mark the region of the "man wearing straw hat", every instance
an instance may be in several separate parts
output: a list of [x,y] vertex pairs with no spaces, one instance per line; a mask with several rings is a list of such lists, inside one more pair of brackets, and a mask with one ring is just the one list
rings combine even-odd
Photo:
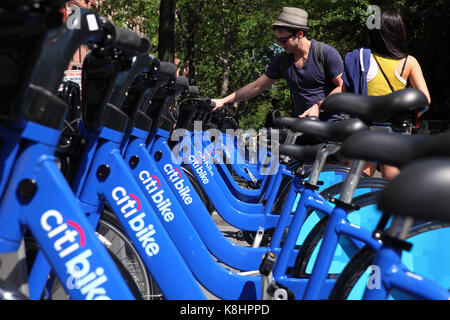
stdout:
[[325,97],[331,94],[341,92],[343,84],[341,77],[344,69],[342,59],[337,50],[326,44],[307,39],[306,35],[309,29],[307,25],[307,12],[298,8],[284,7],[277,21],[272,25],[275,35],[276,42],[286,51],[274,57],[264,74],[255,81],[243,87],[237,91],[221,99],[212,99],[216,104],[216,109],[221,107],[225,104],[249,100],[268,88],[281,78],[285,78],[290,89],[293,100],[293,116],[303,117],[314,116],[326,121],[340,120],[343,116],[320,111],[320,106]]

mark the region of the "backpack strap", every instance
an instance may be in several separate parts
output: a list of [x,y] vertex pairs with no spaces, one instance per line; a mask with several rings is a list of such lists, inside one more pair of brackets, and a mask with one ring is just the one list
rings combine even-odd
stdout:
[[314,53],[316,65],[317,65],[319,69],[322,74],[325,74],[325,69],[324,67],[325,63],[323,55],[323,42],[319,42],[314,40],[312,40],[314,47]]

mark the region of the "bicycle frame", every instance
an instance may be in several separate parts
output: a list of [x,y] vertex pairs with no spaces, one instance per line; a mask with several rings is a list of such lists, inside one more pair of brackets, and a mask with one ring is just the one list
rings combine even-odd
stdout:
[[[187,216],[183,213],[183,209],[173,195],[171,189],[162,174],[154,164],[145,144],[145,139],[149,133],[135,128],[133,132],[133,137],[127,145],[125,153],[125,162],[130,163],[134,161],[131,171],[135,178],[139,182],[141,189],[145,194],[165,228],[191,270],[202,285],[215,295],[224,299],[259,299],[260,289],[259,285],[260,277],[251,277],[236,274],[221,266],[213,258]],[[159,162],[163,155],[153,155]],[[185,194],[186,200],[190,201]]]
[[[157,214],[150,205],[141,189],[131,174],[127,165],[122,156],[119,148],[124,134],[104,127],[98,138],[89,138],[93,143],[91,150],[95,150],[90,160],[86,161],[86,166],[84,166],[74,184],[75,189],[80,201],[98,210],[92,213],[101,212],[103,207],[98,197],[104,197],[129,237],[136,244],[141,244],[135,246],[144,262],[166,297],[170,299],[204,299],[204,295],[188,268],[159,221],[155,216]],[[105,168],[105,166],[110,167],[110,174],[105,181],[98,180],[97,173],[94,168]],[[91,152],[87,150],[86,154],[90,157]]]
[[[276,197],[276,193],[272,192],[265,205],[259,204],[250,204],[237,200],[230,192],[225,185],[220,186],[215,178],[218,174],[214,164],[209,164],[197,157],[203,157],[200,150],[197,155],[193,155],[188,158],[188,162],[194,174],[204,190],[213,202],[214,206],[222,217],[230,224],[240,229],[255,231],[262,227],[265,230],[276,227],[279,216],[271,214],[270,212]],[[283,175],[293,176],[291,172],[285,168],[281,167],[280,172],[276,177],[272,189],[277,190]],[[155,135],[160,136],[168,136],[168,134],[163,132],[159,134],[160,131]],[[151,143],[149,143],[149,150],[151,150]]]
[[391,247],[387,245],[383,245],[378,251],[374,261],[374,265],[379,266],[381,279],[379,288],[366,288],[363,298],[365,300],[386,300],[391,290],[397,289],[421,299],[438,300],[450,300],[450,295],[449,291],[443,288],[435,282],[409,271],[401,262],[401,250]]
[[[214,177],[219,185],[226,185],[233,196],[237,199],[246,203],[251,203],[253,204],[267,200],[269,192],[274,189],[273,181],[276,180],[276,176],[280,173],[280,166],[276,159],[271,159],[272,163],[270,164],[276,167],[270,172],[271,174],[262,175],[261,186],[257,189],[247,189],[242,187],[237,184],[220,156],[223,152],[235,171],[237,167],[243,167],[245,171],[249,166],[248,162],[244,162],[240,160],[240,153],[244,152],[242,146],[238,147],[234,152],[235,156],[227,156],[230,154],[229,149],[225,146],[221,140],[221,136],[213,142],[210,142],[211,136],[209,131],[204,132],[194,131],[192,142],[193,142],[192,149],[196,153],[202,152],[202,158],[211,163],[214,163],[216,168]],[[260,148],[259,153],[267,154],[268,151],[264,148]],[[228,136],[228,139],[235,138]],[[198,149],[201,145],[201,151]],[[196,144],[201,142],[203,144]]]
[[[373,238],[371,233],[367,230],[351,224],[347,220],[347,216],[349,209],[338,204],[334,208],[325,201],[317,191],[317,187],[315,187],[316,178],[312,175],[310,182],[304,185],[303,191],[294,216],[280,254],[274,267],[273,276],[275,281],[283,285],[292,290],[296,290],[290,283],[290,278],[286,276],[288,256],[287,253],[294,248],[299,234],[306,216],[308,209],[314,209],[330,217],[325,234],[324,239],[321,246],[310,278],[304,285],[306,285],[305,290],[301,293],[304,299],[326,299],[331,288],[330,283],[335,282],[331,279],[327,279],[328,272],[333,259],[340,235],[347,235],[350,239],[356,248],[360,248],[364,243],[374,248],[379,248],[381,244]],[[357,185],[357,180],[359,176],[354,174],[354,172],[350,172],[346,181],[352,181],[351,185]],[[299,178],[294,181],[294,187],[301,188]],[[353,192],[345,192],[348,195]]]
[[[158,179],[158,181],[164,180],[169,187],[169,190],[165,192],[171,204],[175,202],[181,205],[180,212],[188,216],[196,231],[214,256],[227,265],[240,270],[245,270],[249,271],[258,269],[260,264],[262,255],[267,251],[267,247],[257,248],[250,248],[237,245],[229,241],[219,230],[191,184],[180,166],[172,161],[172,152],[168,146],[166,138],[159,136],[151,143],[150,153],[145,143],[148,133],[138,129],[133,128],[132,138],[125,153],[125,160],[130,162],[133,157],[137,157],[142,164],[143,168],[153,168],[145,170]],[[280,250],[279,245],[272,244],[270,249],[276,252]],[[294,258],[298,250],[294,250],[291,257]],[[174,174],[179,178],[175,181],[173,180]],[[134,175],[140,182],[142,177]],[[163,130],[158,130],[159,134],[163,134]],[[291,259],[291,265],[293,265],[293,259]],[[285,208],[289,208],[288,204]]]
[[22,151],[17,155],[11,176],[0,205],[0,247],[2,252],[9,252],[17,250],[25,227],[30,230],[69,295],[74,299],[134,299],[132,295],[108,254],[96,236],[94,230],[78,205],[73,193],[56,165],[56,160],[53,155],[60,136],[60,131],[31,122],[28,122],[22,132],[16,132],[22,141]]
[[[275,166],[270,171],[259,163],[258,165],[251,164],[244,162],[240,156],[245,150],[245,146],[238,146],[233,153],[229,149],[224,143],[223,139],[236,139],[236,137],[231,136],[220,133],[220,136],[209,131],[203,132],[203,149],[213,158],[221,177],[236,198],[243,201],[256,203],[262,200],[267,200],[267,194],[272,190],[274,174],[277,174],[279,169],[279,162],[271,156],[269,166]],[[235,173],[239,169],[244,171],[248,170],[247,175],[251,175],[250,181],[257,182],[255,175],[262,181],[258,189],[249,189],[241,187],[237,184],[223,160],[222,154],[225,154],[225,162],[230,164]],[[258,159],[262,154],[263,162],[267,160],[268,150],[261,146],[258,150]],[[256,168],[260,170],[259,174],[253,174],[248,168]],[[212,136],[217,137],[212,143]]]
[[[128,144],[124,159],[130,163],[134,161],[133,170],[135,178],[143,183],[141,187],[147,191],[156,201],[154,205],[164,211],[169,202],[171,209],[165,213],[184,211],[188,214],[190,221],[183,216],[178,214],[173,220],[164,222],[166,227],[174,231],[168,231],[182,253],[186,253],[185,260],[195,269],[201,268],[195,264],[201,255],[201,265],[209,265],[208,259],[211,259],[203,245],[202,240],[209,238],[208,231],[202,231],[212,229],[210,225],[196,217],[202,215],[188,213],[193,209],[184,209],[193,202],[192,194],[187,195],[187,190],[192,190],[189,186],[187,179],[183,179],[183,184],[175,186],[168,175],[182,177],[182,171],[171,161],[171,151],[167,145],[167,137],[169,133],[160,129],[153,136],[146,150],[144,143],[147,132],[135,128],[132,133],[133,138]],[[291,238],[287,237],[275,269],[274,276],[275,280],[294,291],[297,297],[302,296],[306,289],[308,280],[285,277],[287,267],[292,265],[292,255],[300,228],[308,208],[317,209],[330,215],[333,210],[332,206],[328,205],[320,195],[313,190],[308,194],[307,188],[300,184],[300,179],[296,178],[293,188],[288,197],[288,202],[292,202],[297,192],[304,191],[302,198],[306,197],[310,202],[302,201],[298,207],[290,228]],[[362,232],[349,224],[342,227],[342,234],[354,236],[369,243],[375,244],[369,232]],[[223,297],[225,293],[220,292],[215,286],[208,283],[210,279],[206,278],[201,283],[218,296]],[[286,210],[280,218],[281,224],[289,222],[290,210]],[[334,284],[334,280],[326,280],[329,292]],[[172,227],[176,219],[184,219],[176,222],[184,227]],[[278,235],[271,246],[276,246],[279,239]],[[201,271],[195,272],[197,277],[202,277]],[[197,239],[193,241],[188,241],[192,244],[186,244],[186,239]],[[189,256],[188,252],[196,252],[195,256]],[[222,280],[235,284],[232,279]],[[208,255],[204,257],[198,252],[204,252]],[[215,265],[210,265],[209,269],[214,270]],[[203,237],[198,236],[197,232],[203,233]],[[220,277],[220,271],[213,274]],[[288,225],[280,226],[279,231]],[[173,196],[178,193],[178,200]],[[357,243],[357,248],[363,245]],[[327,293],[320,297],[325,298]],[[151,146],[149,155],[148,147]],[[256,278],[259,285],[260,279]],[[184,207],[178,206],[184,203]],[[195,227],[191,226],[191,220]],[[160,216],[161,221],[165,218]]]

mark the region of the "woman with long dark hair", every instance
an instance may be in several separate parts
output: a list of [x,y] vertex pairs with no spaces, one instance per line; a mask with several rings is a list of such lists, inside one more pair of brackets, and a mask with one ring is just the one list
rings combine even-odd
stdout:
[[[408,50],[406,32],[402,18],[399,13],[392,11],[384,11],[381,15],[380,28],[376,28],[370,29],[368,33],[369,47],[352,51],[346,55],[344,64],[345,68],[343,78],[345,91],[372,96],[386,95],[409,86],[416,88],[424,93],[430,103],[430,95],[420,66],[416,58],[408,54]],[[399,171],[396,167],[381,165],[381,172],[383,177],[390,179],[397,175]],[[372,176],[376,170],[376,164],[368,163],[364,172]]]

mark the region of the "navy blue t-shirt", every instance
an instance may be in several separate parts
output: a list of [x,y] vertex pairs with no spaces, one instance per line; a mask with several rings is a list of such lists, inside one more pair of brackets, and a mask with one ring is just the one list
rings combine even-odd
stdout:
[[[286,80],[293,97],[294,112],[293,116],[298,116],[318,102],[326,97],[335,87],[331,80],[342,73],[344,69],[343,61],[340,55],[336,49],[324,43],[322,51],[323,55],[325,74],[321,72],[316,63],[314,52],[314,41],[311,41],[311,44],[307,59],[302,69],[295,64],[293,55],[288,55],[290,59],[286,73]],[[282,78],[281,67],[281,58],[283,54],[279,54],[273,59],[266,70],[265,74],[268,78],[277,80]],[[320,112],[320,119],[333,121],[342,119],[342,115],[333,115],[326,112]]]

